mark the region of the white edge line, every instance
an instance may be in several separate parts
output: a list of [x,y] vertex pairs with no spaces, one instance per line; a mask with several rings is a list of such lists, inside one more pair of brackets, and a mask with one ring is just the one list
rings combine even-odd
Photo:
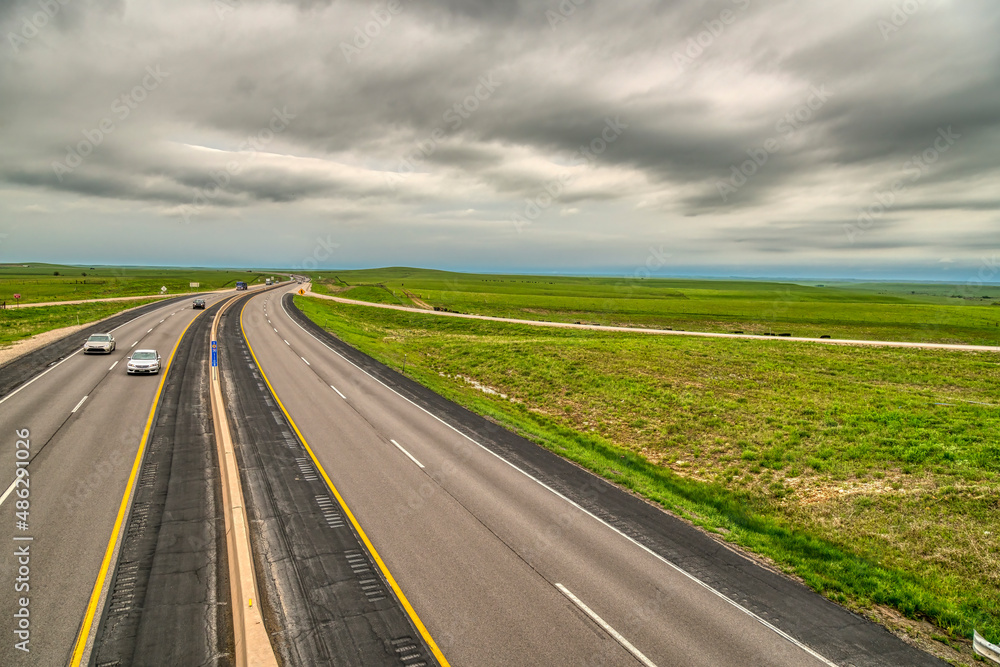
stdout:
[[79,349],[50,367],[27,382],[23,384],[6,396],[0,399],[1,404],[18,393],[22,390],[54,369],[77,354],[82,351]]
[[86,394],[79,402],[71,411],[71,413],[76,413],[77,411],[83,404],[87,399],[88,397]]
[[412,461],[419,467],[423,469],[425,466],[421,463],[411,454],[394,440],[389,440],[393,444]]
[[478,442],[455,427],[390,387],[307,330],[289,314],[282,300],[282,308],[293,323],[322,345],[371,378],[404,400],[446,426],[483,450],[522,474],[555,495],[613,531],[724,601],[830,667],[840,667],[835,663],[829,660],[805,644],[717,590],[602,519],[569,498]]
[[330,385],[331,387],[342,399],[346,400],[346,396],[339,391],[334,385]]
[[572,602],[600,626],[630,653],[638,660],[647,667],[657,667],[655,664],[633,645],[622,635],[578,598],[563,585],[556,582],[555,587]]
[[4,503],[7,498],[12,492],[17,484],[18,478],[15,477],[11,484],[8,488],[0,498],[0,507]]

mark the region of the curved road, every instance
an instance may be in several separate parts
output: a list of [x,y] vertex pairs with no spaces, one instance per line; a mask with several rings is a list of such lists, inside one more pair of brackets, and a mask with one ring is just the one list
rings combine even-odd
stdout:
[[[842,665],[861,656],[865,664],[939,664],[935,660],[793,583],[765,571],[704,536],[725,582],[727,570],[747,579],[744,589],[702,584],[713,572],[688,573],[643,543],[643,535],[627,536],[612,517],[597,518],[601,509],[588,510],[505,456],[469,437],[453,425],[359,367],[359,354],[353,360],[295,321],[277,292],[254,297],[243,311],[245,334],[272,386],[450,663],[460,665],[559,664],[602,665]],[[829,646],[839,654],[831,657],[786,633],[764,616],[751,611],[747,592],[767,580],[775,607],[799,624],[798,635],[840,634]],[[657,530],[685,532],[681,523],[551,455],[539,470],[573,468],[599,507],[617,494],[659,518]],[[860,641],[871,644],[857,651],[852,647]],[[793,618],[815,612],[815,618]]]
[[551,322],[437,311],[391,304],[372,303],[310,292],[310,296],[346,304],[396,310],[427,315],[464,318],[535,326],[582,329],[602,331],[661,335],[687,336],[717,338],[728,338],[776,341],[809,342],[839,345],[854,345],[888,347],[1000,352],[1000,346],[895,341],[819,338],[784,336],[766,336],[747,334],[735,334],[628,327]]

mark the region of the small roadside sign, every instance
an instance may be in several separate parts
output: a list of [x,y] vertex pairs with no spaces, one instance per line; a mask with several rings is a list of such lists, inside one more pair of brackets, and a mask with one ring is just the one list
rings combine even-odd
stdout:
[[211,367],[218,367],[217,348],[217,341],[213,340],[211,342]]

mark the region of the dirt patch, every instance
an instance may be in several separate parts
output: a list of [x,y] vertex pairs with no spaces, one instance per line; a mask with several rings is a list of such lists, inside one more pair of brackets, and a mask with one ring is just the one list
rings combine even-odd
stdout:
[[971,640],[947,638],[945,643],[940,629],[926,621],[909,619],[893,609],[882,606],[876,606],[863,612],[869,619],[881,624],[902,640],[954,665],[969,667],[983,663],[974,653]]
[[434,310],[433,306],[432,306],[421,299],[415,294],[408,290],[402,289],[403,293],[415,304],[419,307],[426,310]]
[[21,340],[0,349],[0,366],[42,347],[63,337],[92,326],[93,322],[81,325],[75,325],[43,332],[27,339]]

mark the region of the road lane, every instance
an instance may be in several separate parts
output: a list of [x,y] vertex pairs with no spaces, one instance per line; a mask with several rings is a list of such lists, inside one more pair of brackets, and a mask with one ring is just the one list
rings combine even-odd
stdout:
[[[143,429],[159,384],[159,376],[128,376],[121,362],[133,341],[168,354],[184,327],[201,311],[193,311],[188,304],[166,304],[143,315],[114,332],[118,347],[112,355],[73,355],[35,381],[5,398],[0,408],[0,479],[5,482],[14,476],[14,430],[27,428],[31,431],[30,494],[29,530],[15,530],[13,496],[3,504],[3,533],[10,543],[14,533],[32,537],[30,567],[30,654],[15,649],[12,642],[0,643],[0,664],[65,664],[69,659],[111,533]],[[12,637],[16,599],[13,592],[0,597],[3,636]],[[7,577],[18,569],[11,549],[0,549],[0,571]],[[13,581],[4,582],[4,589],[12,591]],[[84,396],[88,398],[72,412]]]
[[93,622],[98,625],[93,644],[93,665],[171,664],[224,667],[234,664],[234,643],[229,588],[225,519],[222,509],[220,475],[208,393],[210,334],[215,307],[210,307],[187,328],[165,373],[163,389],[142,459],[118,557],[108,570],[108,594]]
[[[448,629],[448,613],[473,618],[487,614],[452,650],[458,664],[499,664],[536,659],[540,651],[558,649],[547,656],[552,663],[598,659],[612,664],[628,664],[636,660],[554,586],[561,582],[659,664],[717,664],[724,662],[784,665],[823,664],[815,658],[651,554],[480,447],[362,374],[296,327],[276,304],[267,309],[276,328],[266,324],[262,308],[246,310],[248,335],[266,349],[265,371],[277,374],[273,384],[287,392],[303,429],[325,443],[319,455],[333,468],[347,496],[356,500],[359,515],[372,526],[399,575],[426,610],[428,627]],[[520,587],[518,594],[498,607],[484,601],[483,591],[498,585]],[[657,613],[636,614],[635,610],[678,609],[667,624]],[[406,442],[406,450],[426,467],[426,474],[391,442]],[[614,647],[582,638],[595,633]],[[345,388],[346,400],[334,394],[331,385]],[[307,357],[312,365],[306,369],[295,357]],[[513,635],[523,641],[516,647],[509,640]]]
[[220,375],[233,430],[233,438],[257,574],[257,603],[275,653],[288,666],[340,665],[447,665],[442,657],[346,505],[316,467],[308,447],[271,394],[242,334],[238,308],[223,314],[219,325]]

